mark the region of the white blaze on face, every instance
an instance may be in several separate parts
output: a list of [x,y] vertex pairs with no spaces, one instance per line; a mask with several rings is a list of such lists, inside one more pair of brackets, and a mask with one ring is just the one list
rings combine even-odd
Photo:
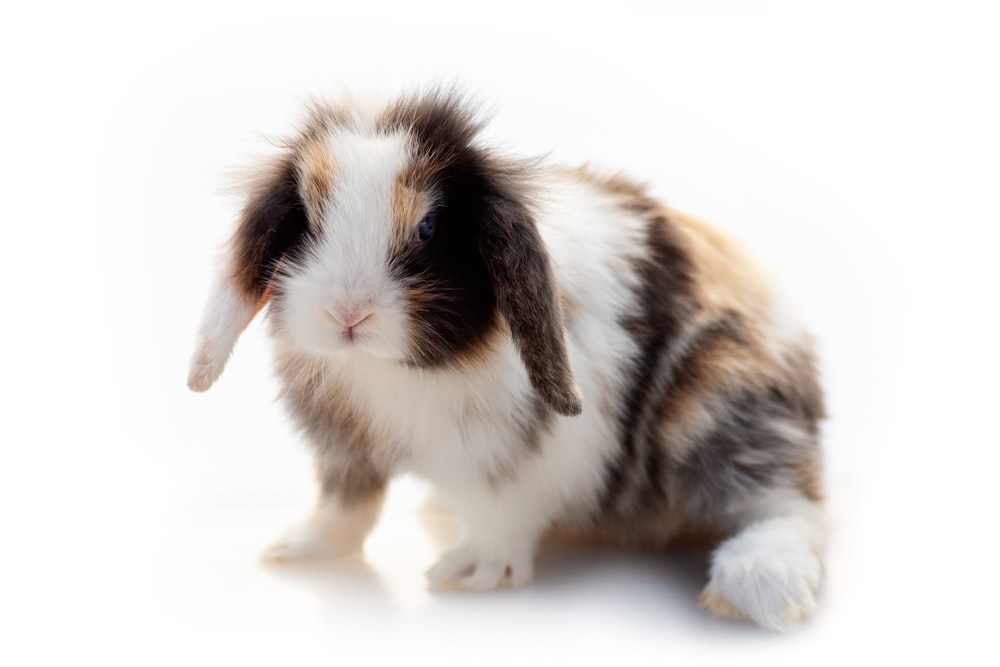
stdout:
[[405,358],[408,342],[405,306],[397,282],[390,275],[388,263],[397,227],[393,211],[393,195],[397,178],[410,161],[410,143],[404,134],[360,134],[350,131],[340,131],[326,138],[333,174],[317,229],[317,240],[302,263],[301,271],[292,271],[285,284],[284,326],[279,327],[291,343],[311,353],[324,354],[359,348],[380,356],[396,359]]

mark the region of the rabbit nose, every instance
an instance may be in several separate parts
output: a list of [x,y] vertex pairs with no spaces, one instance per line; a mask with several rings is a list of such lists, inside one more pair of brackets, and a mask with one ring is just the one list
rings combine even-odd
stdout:
[[342,326],[349,329],[355,327],[373,316],[374,314],[369,306],[365,306],[361,304],[349,304],[330,307],[326,309],[329,316],[336,322]]

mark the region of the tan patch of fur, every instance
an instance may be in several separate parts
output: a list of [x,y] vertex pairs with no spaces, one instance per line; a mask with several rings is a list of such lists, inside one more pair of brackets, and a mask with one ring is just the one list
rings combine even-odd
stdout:
[[728,601],[711,593],[707,590],[703,590],[699,598],[699,605],[714,615],[723,618],[734,620],[746,620],[746,616]]
[[297,167],[300,178],[300,190],[307,207],[314,216],[318,215],[333,192],[336,175],[336,169],[330,153],[325,134],[320,134],[303,140],[297,149]]
[[753,322],[765,322],[768,317],[771,295],[765,279],[736,244],[710,225],[690,215],[669,209],[648,195],[644,186],[620,175],[601,175],[583,166],[573,169],[563,169],[562,173],[589,185],[615,202],[625,210],[648,218],[657,215],[664,217],[672,229],[680,233],[682,243],[692,264],[694,296],[705,312],[714,313],[730,310],[749,316]]
[[669,220],[684,234],[695,274],[695,292],[699,302],[711,310],[734,310],[751,316],[756,323],[768,320],[772,296],[766,280],[747,258],[745,254],[734,242],[706,223],[692,216],[668,209]]
[[[728,316],[737,318],[740,324],[739,339],[716,335],[707,345],[695,345],[688,363],[671,393],[669,417],[660,422],[659,432],[670,456],[681,461],[699,442],[699,436],[715,426],[713,402],[734,386],[764,389],[771,383],[790,389],[817,418],[823,418],[822,396],[807,339],[789,340],[779,334],[772,319],[773,297],[764,275],[755,267],[737,244],[708,224],[694,217],[665,207],[649,196],[643,186],[620,176],[604,176],[582,167],[562,172],[590,186],[619,205],[623,210],[649,220],[661,218],[681,244],[691,263],[693,297],[697,305],[693,320],[687,325],[697,330],[697,322],[710,323]],[[799,489],[808,499],[819,500],[822,494],[822,469],[821,456],[817,447],[815,456],[794,465]],[[667,539],[677,527],[653,525],[646,537]],[[639,526],[633,526],[638,534],[647,533]]]
[[690,215],[669,209],[648,195],[644,186],[620,175],[601,175],[584,166],[573,169],[563,169],[562,173],[589,185],[615,202],[625,210],[646,218],[657,216],[665,218],[672,231],[680,233],[680,240],[691,262],[694,295],[703,312],[709,315],[729,311],[737,312],[747,317],[751,324],[765,324],[769,318],[771,295],[765,279],[736,244],[710,225]]
[[806,498],[814,502],[821,502],[824,498],[822,479],[822,466],[818,457],[808,461],[802,462],[798,465],[796,470],[799,480],[799,489]]
[[441,167],[429,156],[417,156],[399,174],[394,184],[392,205],[395,228],[395,242],[398,248],[405,248],[411,241],[416,227],[424,215],[431,211],[435,203],[434,193],[429,189],[435,173]]
[[[682,460],[693,446],[697,445],[702,435],[715,427],[715,404],[725,393],[725,388],[735,386],[758,387],[765,376],[767,369],[760,359],[748,352],[747,346],[755,341],[744,338],[739,340],[733,338],[705,333],[708,339],[695,342],[672,385],[668,397],[670,406],[668,418],[661,420],[658,430],[670,456],[676,460]],[[752,333],[740,328],[740,335],[752,337]]]
[[392,202],[393,217],[395,228],[396,241],[402,248],[412,239],[416,228],[423,216],[429,212],[429,203],[428,198],[423,191],[406,183],[402,177],[394,183]]
[[432,183],[436,174],[442,170],[447,165],[447,161],[438,159],[432,155],[422,155],[418,154],[412,160],[400,173],[398,180],[404,186],[417,190],[426,190]]
[[[778,361],[768,355],[764,333],[751,327],[744,342],[723,338],[716,339],[692,356],[689,367],[671,391],[669,416],[660,422],[658,431],[670,457],[682,461],[700,441],[701,436],[715,427],[714,403],[726,395],[727,388],[742,387],[766,391],[767,386],[775,384],[802,397],[822,419],[822,396],[811,365],[790,363],[785,359]],[[809,458],[797,461],[793,465],[798,490],[810,500],[819,501],[823,498],[822,481],[823,471],[821,450],[816,447]],[[803,432],[802,438],[813,437]]]
[[[700,423],[710,422],[711,397],[727,387],[738,386],[764,388],[769,382],[791,388],[806,398],[819,419],[823,416],[821,391],[817,382],[811,354],[802,342],[793,342],[777,337],[771,317],[773,297],[764,277],[752,264],[738,246],[706,223],[686,214],[668,210],[668,221],[682,233],[692,262],[695,295],[705,317],[727,312],[738,314],[743,324],[743,342],[724,340],[712,345],[696,357],[697,378],[676,398],[672,413],[680,418],[662,426],[667,440],[680,450],[671,453],[683,455],[684,443],[696,442],[696,438],[684,437],[683,431],[695,431]],[[799,466],[800,490],[812,500],[820,497],[821,466],[817,460]]]
[[[822,400],[812,370],[799,368],[792,370],[769,359],[763,352],[759,334],[754,334],[748,342],[750,348],[733,340],[721,339],[695,354],[691,362],[690,372],[671,390],[669,415],[659,423],[658,432],[669,455],[675,460],[683,460],[701,440],[702,435],[712,430],[716,424],[714,404],[726,395],[727,388],[734,387],[755,388],[763,392],[768,384],[776,384],[801,394],[822,417]],[[797,489],[808,499],[819,503],[823,497],[823,470],[821,449],[814,448],[809,457],[792,462],[792,466]],[[800,436],[806,439],[819,436],[804,433]],[[803,448],[803,453],[811,450]]]

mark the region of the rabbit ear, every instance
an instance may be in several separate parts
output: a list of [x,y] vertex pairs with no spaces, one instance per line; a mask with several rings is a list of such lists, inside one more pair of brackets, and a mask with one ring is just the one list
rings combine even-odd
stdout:
[[188,387],[194,391],[202,392],[210,388],[221,374],[239,336],[256,314],[265,304],[270,294],[267,290],[258,304],[250,301],[245,293],[238,288],[227,262],[217,276],[203,315],[195,351],[192,358],[188,378]]
[[564,339],[561,314],[547,253],[532,217],[526,206],[510,196],[499,195],[492,198],[482,226],[481,250],[487,269],[493,281],[499,310],[507,322],[533,387],[546,404],[560,414],[571,416],[581,413],[581,399],[574,384]]
[[240,334],[270,298],[272,281],[282,258],[300,246],[309,232],[305,208],[299,193],[294,162],[291,156],[284,156],[264,172],[252,189],[250,198],[242,214],[210,295],[202,320],[195,352],[192,359],[187,384],[194,391],[206,391],[221,374]]

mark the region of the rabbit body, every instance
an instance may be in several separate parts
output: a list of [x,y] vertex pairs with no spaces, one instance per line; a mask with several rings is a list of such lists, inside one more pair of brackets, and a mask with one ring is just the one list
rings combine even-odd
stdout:
[[697,534],[719,539],[701,604],[718,615],[749,618],[771,629],[789,628],[814,610],[823,548],[818,424],[824,413],[809,336],[790,321],[758,273],[737,248],[708,225],[666,208],[624,178],[516,162],[475,144],[479,121],[458,96],[437,93],[403,99],[378,110],[317,105],[303,131],[254,183],[207,309],[189,381],[193,389],[206,389],[220,372],[239,332],[267,299],[283,400],[315,451],[321,494],[315,513],[265,552],[272,561],[337,556],[357,551],[376,520],[387,482],[409,472],[431,481],[455,509],[464,537],[427,573],[432,585],[485,589],[530,581],[536,545],[553,528],[595,534],[633,543],[662,544],[679,535]]

